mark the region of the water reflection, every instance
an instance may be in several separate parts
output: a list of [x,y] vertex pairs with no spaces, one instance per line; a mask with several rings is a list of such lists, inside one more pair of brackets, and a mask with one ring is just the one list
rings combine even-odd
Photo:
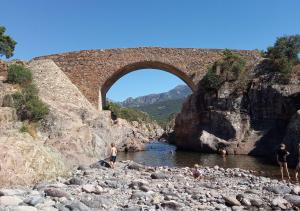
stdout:
[[195,152],[179,151],[175,151],[176,147],[172,145],[167,144],[158,142],[154,142],[147,145],[145,151],[128,153],[119,153],[118,160],[132,160],[136,162],[151,166],[165,166],[176,167],[174,166],[183,167],[192,167],[196,163],[203,166],[209,166],[211,167],[217,165],[224,168],[239,168],[251,170],[254,170],[258,172],[264,172],[263,175],[275,177],[279,176],[279,169],[277,166],[273,165],[262,159],[248,156],[244,155],[229,155],[225,157],[215,154],[204,154]]

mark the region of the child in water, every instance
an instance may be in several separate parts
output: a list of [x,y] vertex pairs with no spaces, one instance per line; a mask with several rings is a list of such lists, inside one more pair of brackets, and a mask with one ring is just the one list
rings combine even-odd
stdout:
[[203,177],[202,172],[203,171],[199,170],[199,166],[200,165],[196,164],[195,163],[194,168],[192,171],[192,176],[196,179],[202,179]]

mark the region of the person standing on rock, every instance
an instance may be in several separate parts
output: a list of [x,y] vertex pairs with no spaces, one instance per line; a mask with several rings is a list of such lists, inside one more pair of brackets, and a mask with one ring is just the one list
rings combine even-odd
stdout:
[[277,161],[280,167],[280,169],[282,180],[284,180],[284,178],[283,171],[285,170],[289,181],[290,179],[290,177],[287,164],[287,157],[290,153],[286,150],[286,148],[285,144],[280,144],[280,148],[277,150],[276,155]]
[[111,153],[110,160],[110,164],[112,168],[115,168],[115,164],[117,155],[117,148],[116,148],[114,143],[112,143],[111,146],[111,151],[110,155]]
[[297,182],[298,184],[298,175],[300,171],[300,144],[298,144],[298,160],[297,165],[295,171],[295,179]]

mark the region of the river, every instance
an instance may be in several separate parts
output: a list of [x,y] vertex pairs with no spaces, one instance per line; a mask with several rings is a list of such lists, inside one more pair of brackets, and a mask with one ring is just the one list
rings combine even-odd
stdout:
[[133,152],[127,152],[129,153],[121,152],[118,155],[118,160],[132,160],[139,163],[150,166],[187,167],[185,166],[191,167],[196,163],[203,166],[208,166],[212,167],[216,165],[225,168],[238,168],[257,171],[256,172],[260,175],[266,176],[274,178],[280,178],[279,167],[261,158],[253,157],[245,155],[228,155],[224,158],[217,154],[206,154],[197,152],[183,151],[176,151],[176,147],[172,145],[164,143],[158,142],[153,142],[146,145],[145,151]]

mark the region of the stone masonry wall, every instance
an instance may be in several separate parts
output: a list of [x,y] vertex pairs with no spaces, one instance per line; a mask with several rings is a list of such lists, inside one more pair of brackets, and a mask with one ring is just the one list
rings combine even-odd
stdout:
[[[88,50],[38,57],[33,60],[48,59],[52,59],[65,73],[95,107],[102,107],[101,101],[105,102],[106,93],[115,82],[124,75],[135,70],[147,68],[152,68],[164,70],[174,74],[182,79],[190,86],[192,90],[195,90],[196,85],[202,78],[205,74],[209,66],[213,64],[217,60],[221,58],[223,50],[219,49],[174,48],[143,47],[141,48],[113,49],[103,50]],[[236,52],[244,56],[247,61],[247,65],[253,66],[260,58],[258,51],[237,50]]]

